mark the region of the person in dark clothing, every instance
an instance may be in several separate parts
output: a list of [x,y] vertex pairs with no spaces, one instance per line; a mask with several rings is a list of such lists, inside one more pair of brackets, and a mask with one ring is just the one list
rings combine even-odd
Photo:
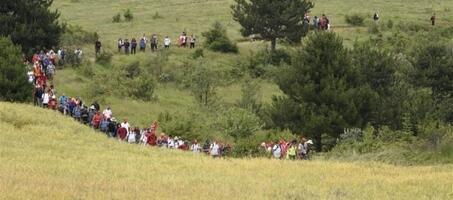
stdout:
[[41,106],[42,102],[42,100],[41,99],[44,92],[43,88],[41,87],[36,87],[34,93],[34,100],[35,106]]
[[373,16],[373,19],[376,23],[379,19],[379,16],[377,12],[375,12]]
[[123,43],[124,49],[126,54],[129,54],[129,48],[130,44],[128,40],[129,39],[125,39],[124,45]]
[[100,41],[98,40],[96,40],[95,45],[95,51],[96,55],[100,54],[100,52],[102,45]]
[[98,101],[96,101],[92,103],[92,107],[93,105],[96,111],[100,111],[100,105],[96,102]]
[[431,19],[430,19],[432,23],[432,26],[435,26],[436,17],[434,13],[431,17]]
[[109,118],[110,122],[108,126],[108,133],[109,137],[116,137],[116,133],[117,125],[116,121],[113,117],[111,120]]
[[158,39],[156,34],[153,34],[151,38],[151,49],[153,53],[155,50],[157,50],[158,46]]
[[131,54],[136,54],[136,52],[137,42],[135,38],[132,38],[131,43]]

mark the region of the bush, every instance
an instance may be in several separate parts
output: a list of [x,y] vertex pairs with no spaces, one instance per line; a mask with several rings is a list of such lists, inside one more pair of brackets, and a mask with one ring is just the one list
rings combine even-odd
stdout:
[[380,32],[379,25],[375,23],[371,23],[369,27],[368,28],[368,32],[372,34],[379,34]]
[[130,9],[126,9],[123,15],[126,21],[132,21],[134,17],[133,14]]
[[111,61],[113,54],[109,52],[104,51],[98,55],[96,55],[96,62],[102,65],[107,65],[111,63]]
[[23,102],[28,101],[32,91],[32,85],[27,82],[27,71],[26,67],[23,63],[23,60],[20,47],[14,45],[10,39],[4,37],[0,37],[0,78],[0,101]]
[[145,101],[149,101],[157,98],[154,94],[156,86],[155,80],[150,76],[143,75],[138,77],[131,81],[129,85],[128,94],[138,99],[144,100]]
[[112,22],[117,23],[121,22],[121,15],[122,14],[118,13],[112,17]]
[[219,22],[215,22],[210,30],[202,33],[202,36],[205,37],[205,46],[214,51],[228,53],[228,52],[237,53],[238,51],[236,44],[232,43],[228,37],[227,38],[226,30]]
[[236,45],[232,43],[229,39],[225,38],[219,38],[219,39],[215,41],[209,45],[209,49],[210,49],[217,52],[229,53],[229,52],[233,53],[237,53],[238,51],[238,49]]
[[363,26],[364,24],[365,18],[362,16],[358,14],[353,14],[351,15],[345,15],[345,19],[346,23],[347,23],[353,26]]
[[250,111],[244,109],[238,108],[233,107],[224,111],[218,118],[218,127],[223,134],[233,137],[237,141],[241,139],[247,138],[253,135],[257,131],[261,129],[262,125],[261,121],[255,114]]
[[393,20],[389,19],[387,23],[387,27],[388,29],[392,29],[394,25],[394,24]]
[[205,56],[204,55],[203,49],[196,49],[194,53],[192,54],[192,58],[195,59]]
[[199,66],[194,68],[194,69],[190,75],[190,85],[192,92],[194,95],[196,100],[200,103],[206,106],[210,105],[212,103],[216,100],[216,89],[218,85],[219,81],[218,80],[217,73],[211,69],[202,64]]
[[[66,31],[61,37],[60,39],[61,45],[67,48],[72,47],[76,48],[86,44],[93,44],[98,40],[99,36],[96,32],[89,32],[84,30],[79,26],[69,26]],[[67,51],[70,52],[72,51]]]

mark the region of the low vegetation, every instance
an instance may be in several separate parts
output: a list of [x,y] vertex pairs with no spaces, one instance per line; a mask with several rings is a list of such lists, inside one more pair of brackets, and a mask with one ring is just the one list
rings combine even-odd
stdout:
[[283,161],[264,158],[254,159],[215,159],[202,155],[126,144],[107,137],[55,112],[21,104],[0,103],[0,162],[0,199],[135,199],[145,197],[164,199],[179,197],[191,199],[301,199],[305,198],[322,199],[449,199],[453,185],[452,166],[448,165],[441,166],[403,167],[371,162],[363,162],[343,163],[335,161]]

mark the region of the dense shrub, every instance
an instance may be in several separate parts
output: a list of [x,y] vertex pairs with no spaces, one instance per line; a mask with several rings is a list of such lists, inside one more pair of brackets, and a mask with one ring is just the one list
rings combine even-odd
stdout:
[[112,60],[113,54],[111,53],[106,51],[102,51],[99,55],[96,55],[96,63],[98,63],[102,65],[107,65],[111,63],[111,58]]
[[225,38],[219,38],[210,44],[209,47],[212,50],[217,52],[230,53],[228,52],[237,53],[238,51],[238,49],[236,45],[232,43],[229,39]]
[[156,84],[154,79],[150,76],[149,76],[144,75],[137,77],[130,81],[128,85],[130,86],[127,90],[129,95],[136,98],[141,100],[148,101],[153,100],[157,98],[155,95]]
[[99,35],[95,32],[89,32],[84,30],[79,26],[69,26],[64,34],[60,37],[61,45],[67,48],[71,47],[76,48],[86,44],[93,44],[99,39]]
[[26,67],[23,63],[23,60],[20,47],[14,45],[10,39],[4,37],[0,37],[0,78],[0,101],[23,102],[29,100],[31,95],[32,89],[32,85],[27,82],[27,71]]
[[345,19],[346,23],[347,23],[353,26],[362,26],[364,25],[365,17],[362,16],[358,14],[353,14],[351,15],[345,15]]
[[212,103],[216,100],[216,90],[219,83],[218,76],[216,72],[210,68],[205,66],[201,62],[200,65],[194,68],[190,75],[190,87],[195,98],[198,102],[206,106],[210,105]]
[[195,59],[205,56],[204,55],[203,49],[196,49],[192,55],[192,58]]
[[202,33],[202,36],[205,37],[205,47],[206,47],[214,51],[228,53],[228,52],[237,53],[238,51],[236,44],[232,43],[228,37],[227,38],[226,30],[219,22],[215,22],[210,30]]
[[218,118],[218,127],[223,134],[233,137],[237,141],[243,138],[247,138],[253,135],[257,131],[261,129],[262,123],[260,119],[255,114],[250,111],[243,109],[233,107],[224,111]]
[[134,17],[132,11],[129,9],[127,9],[125,10],[123,15],[126,21],[132,21]]
[[118,13],[112,17],[112,22],[117,23],[121,22],[121,15],[122,14]]

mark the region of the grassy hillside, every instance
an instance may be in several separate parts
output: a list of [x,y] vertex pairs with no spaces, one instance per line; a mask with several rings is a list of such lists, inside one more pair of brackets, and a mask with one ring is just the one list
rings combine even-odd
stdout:
[[[228,35],[234,40],[239,40],[241,37],[239,32],[240,26],[232,20],[230,6],[234,1],[230,0],[97,0],[54,0],[53,7],[61,11],[61,20],[71,25],[77,25],[90,32],[98,32],[105,50],[116,53],[116,39],[121,38],[139,38],[144,33],[148,35],[156,32],[161,40],[166,34],[175,42],[179,34],[183,31],[197,36],[199,42],[202,41],[201,32],[208,30],[214,21],[220,21],[227,29]],[[345,39],[345,43],[350,44],[356,39],[364,39],[369,37],[367,27],[350,27],[344,21],[344,15],[349,14],[357,14],[369,16],[367,23],[370,23],[372,14],[378,10],[383,22],[391,19],[396,23],[412,22],[429,25],[429,18],[434,11],[438,17],[438,25],[450,25],[452,15],[450,11],[453,7],[453,3],[439,0],[397,0],[393,1],[371,0],[314,0],[315,7],[310,14],[319,16],[324,13],[330,18],[334,31],[340,34]],[[195,105],[194,100],[189,91],[170,85],[159,86],[156,91],[159,100],[154,102],[145,102],[109,96],[104,99],[103,105],[110,105],[117,116],[130,118],[133,122],[139,125],[144,125],[155,119],[159,113],[166,111],[184,111]],[[242,60],[250,54],[264,48],[267,43],[259,42],[238,42],[240,51],[238,55],[216,53],[205,51],[205,62],[214,68],[224,68],[226,72],[234,66],[237,60]],[[55,84],[59,92],[64,92],[72,96],[80,96],[91,103],[93,99],[86,91],[91,78],[76,73],[71,69],[66,69],[57,73]],[[233,82],[220,86],[217,92],[220,100],[228,104],[232,104],[240,98],[240,82]],[[129,56],[114,54],[112,65],[126,65],[137,60],[143,64],[157,58],[148,53]],[[194,50],[172,48],[169,58],[170,65],[180,65],[192,54]],[[282,93],[275,84],[268,80],[263,80],[261,84],[262,102],[269,102],[272,95]],[[135,19],[131,22],[112,23],[112,17],[118,13],[122,13],[126,9],[131,9]],[[83,47],[87,59],[93,61],[93,45]]]
[[[71,24],[77,24],[90,31],[97,31],[105,41],[114,43],[118,37],[138,37],[145,33],[157,33],[175,38],[184,30],[189,33],[193,33],[199,36],[201,32],[207,30],[214,21],[221,21],[228,29],[228,33],[235,39],[240,39],[239,25],[231,19],[230,6],[234,1],[230,0],[113,0],[54,0],[54,7],[61,10],[63,20]],[[449,24],[453,21],[451,11],[453,7],[453,2],[438,0],[396,0],[392,1],[374,0],[311,0],[316,4],[311,14],[319,16],[324,13],[329,17],[334,29],[349,40],[359,37],[366,36],[366,29],[357,29],[348,27],[344,20],[344,15],[355,13],[369,16],[370,21],[374,12],[379,11],[382,20],[392,19],[396,22],[404,21],[430,24],[429,18],[435,12],[441,24]],[[115,14],[129,8],[133,11],[135,18],[132,23],[123,22],[118,24],[112,23],[112,18]],[[152,18],[157,13],[162,18]]]
[[344,163],[329,161],[317,161],[297,162],[262,159],[223,159],[215,160],[205,156],[126,144],[110,139],[54,112],[26,105],[5,103],[1,102],[0,110],[0,199],[222,199],[451,199],[453,195],[453,165],[413,167],[401,167],[368,162]]

